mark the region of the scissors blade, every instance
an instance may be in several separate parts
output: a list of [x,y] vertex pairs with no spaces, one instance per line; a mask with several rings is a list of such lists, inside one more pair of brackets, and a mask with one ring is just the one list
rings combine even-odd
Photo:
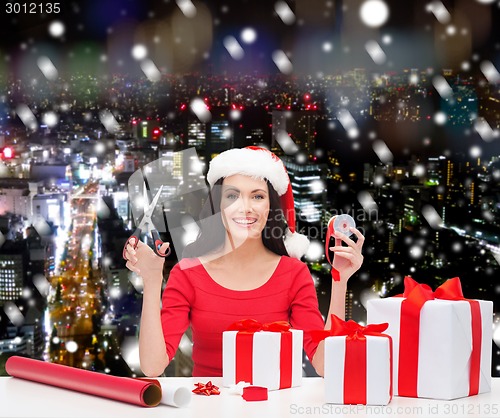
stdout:
[[152,215],[152,211],[153,212],[155,208],[162,191],[163,187],[163,185],[161,185],[158,191],[155,195],[153,200],[149,206],[148,207],[148,211],[150,211]]
[[[146,230],[148,234],[154,229],[154,225],[151,218],[153,213],[155,209],[163,188],[163,184],[155,195],[151,203],[147,205],[144,211],[144,214],[140,223],[139,226],[141,229]],[[144,190],[144,201],[147,202],[147,192],[145,187]]]

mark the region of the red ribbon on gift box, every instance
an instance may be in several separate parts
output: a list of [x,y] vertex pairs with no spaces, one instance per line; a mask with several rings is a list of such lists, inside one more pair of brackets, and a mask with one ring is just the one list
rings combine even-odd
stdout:
[[482,334],[481,323],[482,325],[480,306],[478,301],[464,298],[460,281],[458,277],[447,280],[433,292],[429,285],[419,283],[408,276],[404,279],[404,292],[402,296],[406,298],[402,303],[401,308],[399,359],[398,382],[398,392],[399,396],[417,397],[419,332],[420,324],[420,315],[424,304],[429,300],[440,299],[456,301],[466,301],[470,304],[471,312],[472,342],[472,347],[469,383],[469,396],[478,394],[479,389],[481,347]]
[[243,381],[253,383],[253,337],[256,332],[263,331],[277,332],[281,333],[280,352],[280,389],[291,387],[292,381],[292,334],[290,331],[291,325],[285,321],[278,321],[264,324],[252,319],[245,319],[236,322],[230,325],[227,330],[230,331],[238,331],[236,338],[236,359],[235,382]]
[[367,349],[366,336],[372,336],[387,337],[390,342],[390,396],[392,399],[392,338],[388,335],[382,333],[388,328],[388,323],[374,324],[363,326],[352,320],[345,321],[333,314],[331,316],[331,330],[317,330],[309,331],[313,341],[319,342],[330,336],[346,336],[345,343],[346,344],[344,366],[344,404],[367,404],[367,385],[366,381],[367,369]]

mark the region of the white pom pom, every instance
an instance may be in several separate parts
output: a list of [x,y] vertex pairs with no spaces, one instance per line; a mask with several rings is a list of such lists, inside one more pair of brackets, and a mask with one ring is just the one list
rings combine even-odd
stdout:
[[305,235],[295,232],[293,233],[288,229],[286,233],[284,243],[289,256],[299,259],[305,254],[308,248],[310,243],[308,239]]

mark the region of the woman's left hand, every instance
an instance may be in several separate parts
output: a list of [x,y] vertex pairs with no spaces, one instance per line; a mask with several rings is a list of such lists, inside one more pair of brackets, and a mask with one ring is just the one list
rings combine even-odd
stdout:
[[[340,281],[345,283],[361,266],[363,261],[362,249],[365,238],[356,228],[349,228],[357,237],[357,241],[355,242],[346,235],[336,231],[334,232],[335,240],[335,246],[329,249],[334,252],[334,257],[332,266],[339,272],[340,277]],[[342,242],[346,243],[348,246],[342,246]]]

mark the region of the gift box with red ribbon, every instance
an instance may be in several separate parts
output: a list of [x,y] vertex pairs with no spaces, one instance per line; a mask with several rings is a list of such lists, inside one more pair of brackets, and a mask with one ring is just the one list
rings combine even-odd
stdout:
[[491,391],[491,370],[493,303],[489,301],[464,299],[459,278],[454,278],[447,281],[434,291],[427,285],[418,283],[409,277],[405,277],[405,292],[398,297],[369,300],[367,305],[368,321],[390,323],[386,333],[393,337],[393,386],[395,395],[449,400]]
[[274,390],[300,386],[302,377],[302,363],[303,331],[291,329],[290,324],[284,321],[262,324],[250,318],[233,323],[223,334],[223,385],[227,387],[236,384],[241,381],[250,383],[252,385],[265,387],[269,390]]
[[343,404],[387,405],[392,397],[392,346],[391,337],[383,333],[389,324],[370,324],[366,326],[362,326],[351,320],[345,321],[332,314],[331,319],[332,325],[330,330],[310,331],[313,341],[325,340],[324,355],[324,371],[325,399],[326,403]]

